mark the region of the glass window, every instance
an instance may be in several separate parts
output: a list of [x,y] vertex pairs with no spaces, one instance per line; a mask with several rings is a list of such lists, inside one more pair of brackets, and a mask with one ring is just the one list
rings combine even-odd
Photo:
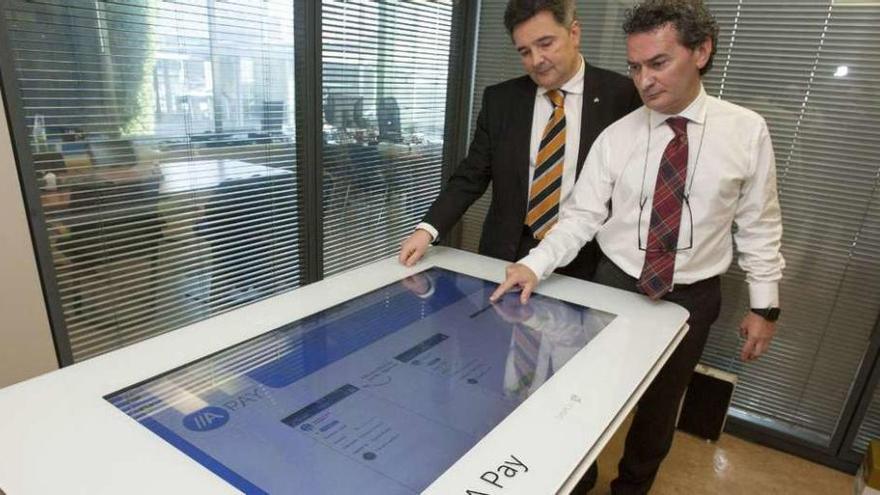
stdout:
[[372,2],[336,0],[323,0],[323,152],[324,270],[327,275],[396,253],[401,239],[410,232],[427,210],[440,188],[453,1],[422,2],[418,1]]
[[300,219],[294,137],[293,3],[289,0],[239,1],[206,0],[102,2],[80,0],[50,3],[11,0],[2,4],[8,32],[4,33],[14,65],[16,100],[25,118],[33,164],[22,164],[24,179],[37,184],[46,230],[63,321],[73,361],[78,361],[294,287],[301,283]]

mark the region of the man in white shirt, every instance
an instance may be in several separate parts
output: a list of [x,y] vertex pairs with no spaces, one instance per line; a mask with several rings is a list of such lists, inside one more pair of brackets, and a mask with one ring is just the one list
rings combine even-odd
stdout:
[[[751,308],[739,327],[746,340],[740,358],[751,361],[767,351],[779,312],[778,285],[784,264],[780,251],[782,229],[772,145],[764,119],[754,112],[705,94],[700,77],[710,68],[718,33],[717,23],[701,2],[690,0],[646,0],[628,11],[624,27],[627,37],[627,55],[632,79],[646,105],[606,128],[591,148],[582,174],[568,200],[562,205],[559,221],[529,255],[507,268],[507,278],[492,296],[493,301],[515,286],[521,288],[521,300],[525,302],[538,282],[572,257],[583,243],[595,237],[606,257],[600,261],[594,281],[680,304],[690,312],[688,334],[641,399],[627,438],[618,478],[612,484],[612,493],[646,493],[671,445],[678,404],[706,342],[710,325],[717,319],[720,307],[720,276],[731,264],[734,239],[739,252],[738,262],[747,274]],[[581,485],[588,490],[595,481],[595,468]]]
[[[449,232],[472,203],[482,196],[491,183],[493,189],[492,201],[484,223],[479,250],[481,254],[510,261],[519,259],[535,246],[557,216],[560,203],[571,191],[591,144],[605,127],[642,104],[630,80],[619,74],[593,66],[585,61],[579,50],[581,32],[573,0],[509,0],[505,14],[505,25],[528,74],[486,88],[473,139],[467,156],[458,167],[413,234],[401,244],[400,262],[410,266],[420,259],[430,244]],[[589,243],[568,263],[563,273],[585,279],[592,277],[597,259],[595,244]]]

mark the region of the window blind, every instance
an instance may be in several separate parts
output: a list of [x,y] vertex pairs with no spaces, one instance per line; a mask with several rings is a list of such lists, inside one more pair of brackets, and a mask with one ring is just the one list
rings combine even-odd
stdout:
[[398,252],[400,240],[411,232],[440,190],[448,71],[453,1],[397,1],[393,2],[323,0],[322,4],[323,147],[324,274],[329,275]]
[[[522,65],[503,24],[503,17],[507,2],[493,2],[481,1],[480,5],[478,25],[477,42],[473,89],[474,93],[469,135],[472,139],[482,102],[482,96],[486,87],[523,74]],[[462,231],[461,248],[477,253],[484,221],[491,203],[491,184],[486,193],[472,205],[463,216],[461,221]]]
[[768,121],[777,161],[778,181],[784,228],[783,253],[787,261],[781,292],[783,312],[770,354],[746,366],[735,358],[741,345],[736,332],[748,300],[742,273],[733,268],[724,280],[725,308],[711,335],[703,360],[740,375],[734,402],[736,414],[825,447],[849,419],[841,416],[880,310],[880,210],[878,206],[878,174],[880,95],[875,79],[880,67],[880,36],[875,28],[880,20],[880,5],[866,3],[815,1],[769,2],[709,1],[709,5],[722,27],[715,67],[706,79],[707,92],[757,111]]
[[37,184],[44,219],[48,238],[63,318],[75,362],[294,287],[300,283],[299,197],[294,143],[293,2],[274,0],[257,2],[224,0],[36,1],[2,0],[7,30],[4,41],[14,66],[14,83],[6,85],[7,97],[21,107],[25,119],[31,163],[21,163],[23,179]]
[[862,458],[867,450],[870,441],[880,438],[880,388],[875,388],[871,394],[868,408],[860,424],[857,426],[856,435],[851,445],[844,446],[844,452],[854,453],[858,454],[858,458]]

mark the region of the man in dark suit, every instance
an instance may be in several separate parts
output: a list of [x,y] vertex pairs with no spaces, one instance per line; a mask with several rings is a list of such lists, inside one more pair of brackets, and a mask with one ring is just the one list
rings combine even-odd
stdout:
[[[505,13],[505,25],[528,74],[490,87],[485,90],[474,136],[468,153],[413,234],[403,241],[399,257],[401,263],[410,266],[420,259],[430,244],[449,232],[473,202],[483,195],[491,182],[493,186],[492,202],[484,223],[479,250],[481,254],[512,261],[524,256],[555,223],[559,204],[571,190],[593,141],[605,127],[642,104],[630,78],[587,64],[579,51],[581,28],[576,18],[573,0],[510,0]],[[578,257],[559,272],[585,279],[592,277],[598,256],[595,244],[591,243],[582,249]]]

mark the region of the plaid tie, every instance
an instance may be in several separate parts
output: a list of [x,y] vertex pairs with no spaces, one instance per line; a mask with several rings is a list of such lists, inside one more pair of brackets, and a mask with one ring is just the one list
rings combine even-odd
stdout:
[[554,107],[552,114],[544,130],[536,161],[536,166],[529,196],[528,212],[525,222],[536,239],[542,239],[555,223],[558,217],[565,149],[566,127],[564,108],[564,93],[559,90],[551,90],[546,93]]
[[655,186],[644,265],[637,285],[639,289],[654,301],[672,290],[676,250],[678,239],[687,169],[688,151],[687,125],[688,119],[681,117],[672,117],[665,121],[672,129],[675,135],[667,145],[662,156]]

